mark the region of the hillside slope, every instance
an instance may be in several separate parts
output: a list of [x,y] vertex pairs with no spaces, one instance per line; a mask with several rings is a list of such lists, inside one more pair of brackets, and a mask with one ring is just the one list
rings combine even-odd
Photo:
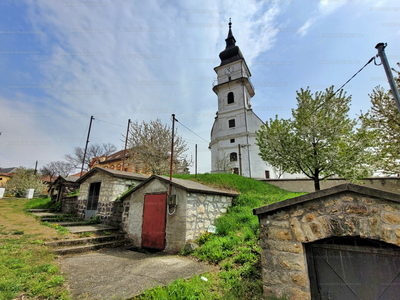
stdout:
[[298,196],[305,193],[296,193],[287,191],[267,183],[233,174],[199,174],[195,180],[194,175],[174,175],[175,178],[194,180],[212,187],[236,191],[241,194],[233,201],[232,206],[228,211],[216,220],[217,234],[211,234],[206,232],[196,241],[200,246],[196,251],[190,254],[196,258],[219,266],[220,272],[204,274],[203,276],[207,281],[198,276],[188,280],[179,280],[164,288],[158,288],[148,291],[135,299],[262,299],[262,289],[259,238],[259,227],[257,217],[252,214],[253,209],[262,206]]

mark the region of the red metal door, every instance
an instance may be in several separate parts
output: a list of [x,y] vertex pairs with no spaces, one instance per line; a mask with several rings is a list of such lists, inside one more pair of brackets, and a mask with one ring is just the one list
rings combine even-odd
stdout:
[[143,224],[142,231],[142,247],[151,248],[153,249],[164,250],[165,246],[165,240],[166,218],[166,204],[167,194],[159,194],[157,195],[146,195],[144,203]]

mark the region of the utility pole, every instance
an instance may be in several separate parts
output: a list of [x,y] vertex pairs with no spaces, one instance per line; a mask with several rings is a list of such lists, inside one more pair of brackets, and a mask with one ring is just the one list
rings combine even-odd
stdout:
[[87,138],[84,154],[82,164],[81,170],[80,177],[82,177],[83,170],[86,156],[87,151],[87,147],[89,142],[90,131],[91,131],[92,120],[94,120],[94,118],[92,115],[90,119],[90,124],[89,126]]
[[[36,160],[35,170],[34,171],[34,175],[38,174],[37,173],[38,160],[37,162]],[[51,178],[50,179],[51,181]]]
[[393,95],[395,99],[396,105],[400,115],[400,96],[395,83],[392,72],[391,70],[384,50],[387,45],[386,43],[378,43],[375,48],[379,51],[378,52],[377,56],[379,56],[384,67],[387,78]]
[[239,175],[242,176],[242,163],[241,150],[241,146],[239,143],[238,145],[239,161]]
[[131,121],[132,120],[128,119],[128,123],[126,137],[124,152],[123,157],[122,171],[124,171],[124,166],[126,155],[126,151],[128,139],[129,131]]
[[195,144],[195,178],[197,178],[197,144]]
[[[171,154],[170,171],[170,176],[169,180],[172,181],[172,176],[173,162],[173,158],[174,140],[174,130],[175,118],[175,114],[172,114],[172,135],[171,150]],[[171,183],[169,186],[169,195],[171,195]]]

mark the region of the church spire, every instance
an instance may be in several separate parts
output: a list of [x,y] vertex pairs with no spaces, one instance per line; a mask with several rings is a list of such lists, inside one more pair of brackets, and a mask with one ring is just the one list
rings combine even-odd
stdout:
[[231,28],[232,25],[231,18],[229,20],[229,25],[228,23],[229,27],[228,36],[226,40],[225,39],[226,43],[226,49],[227,49],[232,46],[233,48],[235,45],[236,41],[234,37],[233,36]]
[[240,59],[244,59],[242,54],[238,46],[235,45],[236,41],[232,33],[232,28],[231,30],[232,24],[231,19],[229,19],[229,27],[228,36],[225,40],[226,42],[226,46],[225,50],[221,52],[219,56],[221,60],[221,62],[220,66],[224,65],[229,63]]

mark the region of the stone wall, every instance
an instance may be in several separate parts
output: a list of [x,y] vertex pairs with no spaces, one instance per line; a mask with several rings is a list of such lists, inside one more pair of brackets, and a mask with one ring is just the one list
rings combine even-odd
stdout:
[[66,214],[70,214],[74,215],[77,213],[78,209],[78,199],[77,201],[78,196],[71,196],[67,197],[64,197],[62,201],[62,212]]
[[204,194],[192,193],[188,193],[187,198],[186,237],[186,241],[192,241],[202,235],[204,231],[206,231],[209,225],[214,225],[215,219],[219,217],[221,214],[225,213],[227,208],[232,205],[232,197],[217,195]]
[[[153,180],[134,192],[126,199],[124,199],[123,208],[123,228],[126,233],[127,231],[127,237],[132,240],[135,247],[141,248],[144,205],[145,196],[149,194],[167,194],[170,186],[166,183],[158,180]],[[170,215],[167,213],[166,217],[165,248],[165,252],[178,252],[182,250],[185,245],[186,223],[186,192],[183,190],[172,186],[171,193],[177,195],[177,199],[178,205],[174,214]]]
[[83,218],[85,217],[85,213],[90,184],[96,182],[101,182],[100,191],[97,214],[100,218],[102,224],[113,226],[121,226],[123,205],[121,201],[116,201],[117,198],[126,191],[132,184],[137,185],[141,182],[140,181],[129,179],[124,179],[111,176],[101,172],[98,172],[93,175],[83,182],[80,187],[80,192],[78,198],[78,217]]
[[[177,195],[177,201],[178,205],[175,212],[171,215],[167,213],[166,220],[165,252],[180,252],[188,241],[193,241],[205,231],[210,224],[213,224],[216,218],[226,211],[227,207],[231,205],[232,201],[232,197],[198,193],[191,193],[181,188],[172,185],[172,194]],[[141,248],[144,201],[146,194],[158,194],[163,193],[167,194],[169,186],[166,182],[158,180],[153,180],[139,189],[133,192],[128,198],[124,199],[122,219],[123,227],[124,231],[127,232],[127,237],[133,241],[135,247]],[[173,209],[169,212],[172,213]]]
[[280,297],[285,294],[290,300],[306,300],[311,298],[304,244],[331,237],[349,236],[365,238],[381,241],[400,246],[400,204],[394,202],[352,192],[344,192],[337,194],[286,207],[278,210],[264,213],[259,215],[260,225],[260,242],[262,249],[262,266],[263,288],[265,296],[274,295]]
[[[286,190],[294,192],[315,192],[314,183],[311,179],[301,178],[298,179],[264,179],[261,181],[267,182],[271,184],[279,187]],[[373,178],[368,178],[364,179],[358,184],[367,187],[373,188],[390,192],[395,193],[400,193],[400,177],[377,177]],[[350,181],[342,178],[331,178],[324,181],[320,181],[321,190],[333,187],[339,185],[343,184],[350,183]]]

